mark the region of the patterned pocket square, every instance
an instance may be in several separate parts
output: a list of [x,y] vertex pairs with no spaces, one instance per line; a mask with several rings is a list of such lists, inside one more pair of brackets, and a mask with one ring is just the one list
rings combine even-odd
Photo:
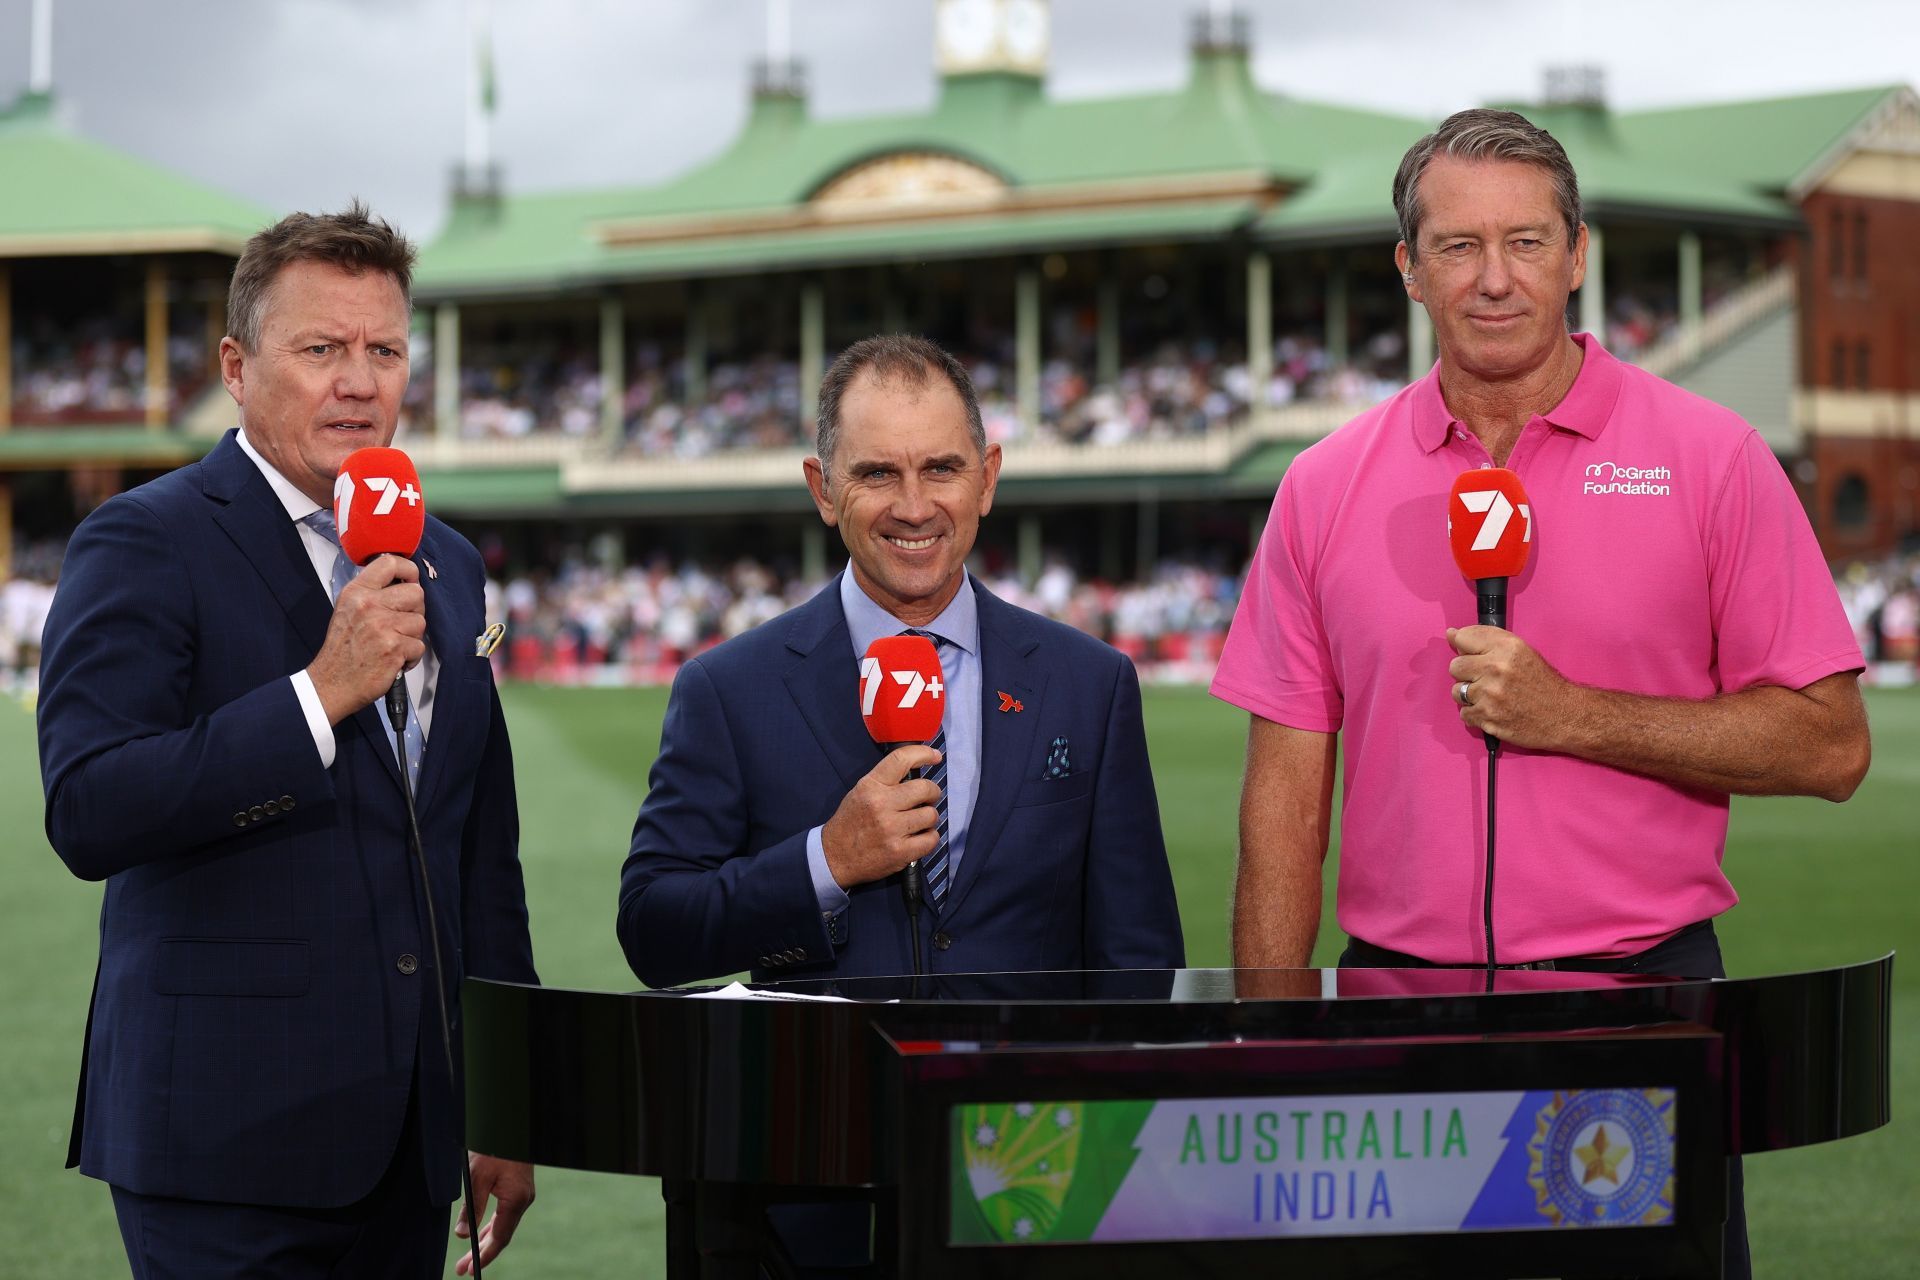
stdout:
[[1044,780],[1057,780],[1067,778],[1072,773],[1069,751],[1069,743],[1067,738],[1063,736],[1053,739],[1042,775]]

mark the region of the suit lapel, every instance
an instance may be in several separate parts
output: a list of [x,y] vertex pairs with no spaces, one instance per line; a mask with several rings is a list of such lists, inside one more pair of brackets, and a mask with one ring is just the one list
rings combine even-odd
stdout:
[[318,580],[299,533],[259,469],[239,447],[231,430],[202,461],[204,493],[219,506],[213,518],[249,562],[287,615],[299,639],[316,654],[324,642],[332,611],[326,592]]
[[[333,610],[326,590],[320,583],[298,530],[261,472],[236,443],[237,431],[229,431],[203,461],[203,492],[220,506],[213,518],[259,574],[288,617],[305,650],[316,655],[324,643]],[[396,787],[400,784],[397,762],[384,728],[384,699],[379,699],[350,718],[350,722],[378,746],[377,752]],[[337,736],[348,722],[334,727]]]
[[783,674],[787,689],[822,752],[848,789],[875,766],[881,756],[859,717],[858,667],[835,579],[796,612],[785,643],[796,659]]
[[452,581],[430,575],[428,564],[455,564],[454,558],[444,553],[444,534],[429,522],[416,558],[426,602],[427,641],[438,662],[433,711],[432,732],[427,736],[415,805],[422,805],[438,784],[452,743],[458,743],[471,726],[478,701],[468,695],[466,672],[473,658],[473,636],[463,636]]
[[[941,917],[953,916],[986,870],[1023,780],[1023,768],[1031,756],[1047,674],[1038,654],[1039,641],[1021,613],[976,584],[980,637],[982,706],[979,787],[963,854]],[[1024,713],[1000,713],[998,693],[1004,689],[1023,703]]]

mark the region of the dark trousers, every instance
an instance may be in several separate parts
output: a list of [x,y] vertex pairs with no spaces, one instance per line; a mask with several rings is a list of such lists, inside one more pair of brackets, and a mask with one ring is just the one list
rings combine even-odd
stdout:
[[[1577,957],[1553,962],[1553,969],[1579,972],[1660,974],[1686,978],[1722,978],[1726,976],[1719,945],[1711,921],[1702,921],[1640,953],[1618,958]],[[1728,1165],[1728,1215],[1724,1238],[1723,1273],[1725,1280],[1750,1280],[1752,1273],[1744,1206],[1742,1161],[1733,1156]],[[1344,968],[1438,968],[1428,961],[1352,938],[1337,963]]]
[[429,1201],[416,1105],[411,1102],[394,1158],[373,1191],[353,1205],[332,1209],[309,1209],[196,1201],[145,1195],[114,1185],[111,1194],[134,1280],[423,1280],[438,1280],[444,1270],[450,1224],[449,1206]]

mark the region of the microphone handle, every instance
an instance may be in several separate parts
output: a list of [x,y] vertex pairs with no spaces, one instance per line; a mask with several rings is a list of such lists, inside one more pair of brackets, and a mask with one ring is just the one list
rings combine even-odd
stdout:
[[403,672],[395,678],[385,696],[385,704],[389,720],[396,734],[404,734],[408,717],[408,701]]
[[1507,601],[1508,577],[1489,577],[1475,580],[1478,609],[1478,623],[1505,629],[1507,620]]
[[[916,981],[912,993],[917,999],[917,979],[924,973],[919,923],[920,910],[924,895],[921,869],[917,859],[907,863],[901,871],[901,888],[909,923],[913,976]],[[891,751],[905,745],[921,745],[917,743],[884,743],[884,750]],[[913,770],[914,776],[919,776],[920,770]]]

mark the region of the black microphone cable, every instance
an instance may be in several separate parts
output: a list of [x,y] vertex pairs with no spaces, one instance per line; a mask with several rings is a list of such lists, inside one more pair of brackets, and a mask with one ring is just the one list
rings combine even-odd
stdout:
[[[403,671],[386,694],[386,710],[393,730],[411,843],[424,897],[433,959],[441,1038],[451,1086],[459,1081],[452,1048],[446,979],[429,869],[418,824],[405,738],[409,709]],[[464,1212],[473,1263],[473,1280],[482,1280],[481,1244],[469,1154],[466,1148],[463,1114],[458,1118],[461,1138],[461,1180],[464,1197]]]
[[[1494,896],[1497,771],[1500,741],[1492,735],[1483,731],[1483,737],[1487,750],[1487,790],[1486,809],[1487,839],[1483,897],[1483,921],[1488,991],[1492,990],[1493,976],[1497,968],[1495,943]],[[1477,579],[1476,590],[1479,624],[1507,629],[1507,577]]]

